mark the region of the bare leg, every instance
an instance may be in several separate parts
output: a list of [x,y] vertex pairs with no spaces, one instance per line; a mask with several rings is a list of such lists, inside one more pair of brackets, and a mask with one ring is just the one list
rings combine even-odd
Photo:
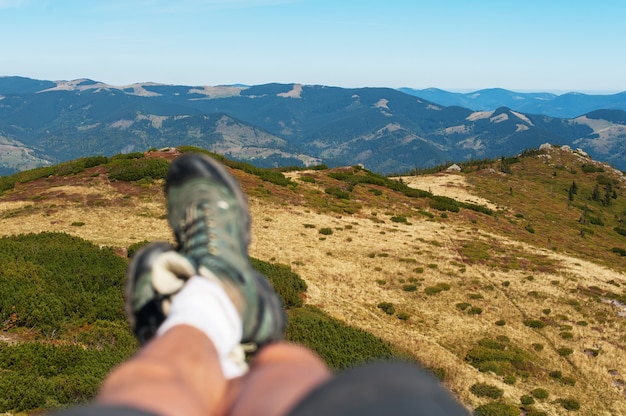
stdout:
[[188,325],[178,325],[149,343],[132,359],[121,365],[110,374],[105,381],[96,400],[97,403],[108,405],[127,405],[132,407],[157,413],[161,415],[214,415],[220,407],[226,391],[228,383],[223,375],[218,356],[212,342],[200,331]]
[[331,372],[318,356],[306,348],[284,342],[269,345],[260,351],[254,360],[249,373],[239,380],[232,383],[229,391],[227,400],[233,402],[229,412],[232,416],[257,414],[266,416],[283,415],[288,411],[313,389],[331,377]]

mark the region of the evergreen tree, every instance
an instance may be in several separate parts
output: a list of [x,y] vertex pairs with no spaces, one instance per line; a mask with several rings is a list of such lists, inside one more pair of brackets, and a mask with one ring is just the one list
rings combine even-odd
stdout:
[[600,185],[596,184],[592,193],[591,199],[594,201],[600,201],[601,198],[599,186]]

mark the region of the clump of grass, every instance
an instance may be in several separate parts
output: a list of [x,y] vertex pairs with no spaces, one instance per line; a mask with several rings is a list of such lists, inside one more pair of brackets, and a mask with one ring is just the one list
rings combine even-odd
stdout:
[[86,224],[83,222],[73,222],[72,221],[71,226],[80,227],[84,226]]
[[332,228],[324,227],[319,230],[319,233],[325,235],[332,235],[333,233],[333,232]]
[[302,225],[304,226],[304,228],[310,229],[315,228],[317,227],[313,224],[310,224],[306,223]]

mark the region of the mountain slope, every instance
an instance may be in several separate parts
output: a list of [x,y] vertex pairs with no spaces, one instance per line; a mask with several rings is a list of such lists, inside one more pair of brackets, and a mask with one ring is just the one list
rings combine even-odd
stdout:
[[481,90],[467,93],[455,93],[433,88],[419,90],[408,88],[399,88],[403,92],[445,106],[460,106],[472,109],[476,111],[489,111],[504,106],[528,114],[539,114],[559,118],[574,118],[596,110],[607,109],[626,111],[626,92],[606,95],[592,95],[573,92],[560,95],[549,93],[521,93],[498,88]]
[[[10,154],[19,155],[21,150],[27,160],[0,157],[0,167],[6,172],[33,161],[56,162],[97,154],[112,155],[120,152],[141,151],[166,145],[195,145],[261,166],[308,165],[323,163],[332,166],[361,164],[377,173],[404,172],[417,167],[431,167],[451,160],[461,161],[514,155],[547,142],[581,148],[597,159],[609,161],[619,168],[626,169],[626,160],[621,152],[615,152],[625,140],[618,115],[601,112],[591,116],[604,120],[601,133],[603,146],[599,144],[597,123],[592,126],[582,118],[564,119],[525,114],[503,107],[487,111],[474,111],[456,106],[444,107],[389,88],[367,88],[351,89],[293,84],[271,84],[248,87],[210,87],[170,86],[147,83],[116,87],[89,80],[56,82],[54,87],[31,92],[37,82],[33,81],[24,87],[29,92],[3,95],[0,101],[0,144],[12,145]],[[0,91],[4,89],[15,89],[7,79],[0,79]]]
[[[232,170],[249,197],[253,218],[252,255],[263,260],[288,264],[308,283],[307,303],[321,308],[335,317],[403,347],[442,376],[447,386],[472,409],[493,402],[470,391],[476,383],[485,383],[503,390],[503,401],[518,408],[541,410],[551,414],[569,414],[565,407],[580,404],[580,414],[625,414],[624,379],[626,372],[625,306],[626,294],[626,241],[622,231],[626,207],[625,180],[621,173],[566,148],[547,148],[516,158],[462,164],[462,172],[410,177],[394,182],[359,168],[286,172],[292,183],[281,186],[239,169]],[[3,234],[62,230],[100,244],[122,248],[143,240],[172,240],[166,224],[161,182],[144,180],[137,183],[109,180],[110,170],[102,164],[75,175],[52,176],[17,184],[0,196]],[[488,204],[494,212],[477,210],[431,194]],[[539,387],[549,393],[547,400],[537,393],[534,405],[520,405],[520,397],[533,395]],[[170,159],[178,154],[172,149],[167,152],[151,152],[145,157]],[[395,313],[387,314],[378,305],[384,302],[394,305]],[[406,184],[422,188],[425,192],[412,192]],[[573,182],[577,182],[576,194],[568,195]],[[596,185],[601,191],[601,198],[593,199]],[[604,199],[610,184],[615,193]]]

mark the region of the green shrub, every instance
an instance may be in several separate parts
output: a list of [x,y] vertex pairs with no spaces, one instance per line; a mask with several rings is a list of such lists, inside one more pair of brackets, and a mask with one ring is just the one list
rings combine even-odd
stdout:
[[623,236],[626,236],[626,228],[620,227],[615,227],[614,230],[615,231],[619,234]]
[[617,247],[613,247],[611,250],[612,252],[617,254],[623,257],[626,256],[626,249],[621,248]]
[[543,344],[539,343],[533,343],[532,346],[535,351],[542,351],[544,348]]
[[265,262],[251,257],[251,263],[261,274],[265,275],[281,298],[284,307],[288,309],[302,306],[303,302],[304,293],[307,289],[307,285],[305,281],[298,276],[288,265]]
[[393,222],[400,223],[406,223],[408,222],[406,217],[402,216],[393,216],[389,219]]
[[536,329],[541,329],[545,327],[546,325],[547,324],[540,320],[527,319],[523,321],[523,324],[528,327]]
[[332,235],[333,233],[333,232],[332,228],[324,227],[319,230],[319,233],[325,235]]
[[519,416],[520,412],[518,408],[514,406],[501,402],[492,402],[480,406],[476,408],[474,412],[474,416]]
[[535,229],[529,224],[524,227],[529,233],[533,234],[535,233]]
[[561,379],[562,377],[562,372],[559,370],[553,370],[555,371],[550,371],[548,375],[552,378],[557,379]]
[[587,173],[604,172],[604,170],[602,167],[593,165],[594,164],[583,164],[582,167],[581,166],[583,172]]
[[575,386],[577,380],[572,377],[562,377],[560,380],[561,383],[566,385]]
[[480,382],[482,383],[477,383],[473,384],[470,388],[470,392],[479,397],[486,397],[490,398],[495,399],[502,397],[504,391],[496,386]]
[[568,399],[559,399],[558,401],[564,409],[572,411],[576,411],[580,409],[580,404],[577,399],[570,398],[566,398]]
[[351,367],[368,361],[395,358],[405,358],[400,354],[388,343],[363,330],[351,327],[338,320],[333,319],[319,309],[307,305],[301,308],[295,308],[289,311],[289,319],[286,334],[286,339],[307,346],[317,353],[327,364],[332,370],[339,370]]
[[382,302],[377,305],[378,309],[379,308],[389,315],[393,315],[395,312],[395,308],[393,304],[388,302]]
[[536,388],[530,392],[533,397],[540,400],[546,399],[550,396],[549,395],[548,391],[542,388]]
[[470,315],[478,315],[482,314],[482,308],[474,306],[473,306],[469,308],[468,313]]
[[429,204],[431,208],[441,211],[460,212],[460,203],[457,201],[449,197],[433,195]]
[[506,321],[504,320],[499,320],[494,323],[498,326],[504,326],[506,325]]
[[398,318],[399,319],[405,321],[409,319],[410,317],[410,315],[408,313],[404,312],[398,312],[397,316]]
[[152,158],[142,158],[130,158],[112,159],[108,165],[109,178],[113,181],[117,180],[130,182],[145,179],[153,180],[160,179],[164,179],[169,168],[169,163],[166,159]]
[[455,304],[455,307],[460,310],[463,311],[472,306],[470,304],[466,302],[462,302],[460,303]]
[[560,333],[561,338],[564,339],[572,339],[574,336],[572,332],[566,331],[564,331]]
[[402,290],[408,292],[413,292],[417,290],[417,286],[414,284],[406,284],[402,286]]
[[440,283],[435,284],[437,285],[426,287],[424,290],[425,294],[430,296],[438,294],[443,291],[447,291],[451,288],[449,284],[447,283],[442,282]]
[[340,189],[336,187],[333,187],[325,189],[325,193],[326,193],[335,197],[339,199],[350,199],[350,193]]
[[562,347],[557,349],[557,352],[559,355],[564,357],[572,354],[573,352],[574,351],[570,348],[566,347]]
[[505,377],[504,375],[503,382],[506,384],[510,385],[514,385],[515,384],[517,380],[515,376],[511,375],[506,375]]
[[535,401],[533,397],[529,395],[522,395],[520,399],[521,404],[524,405],[531,405],[535,403]]

